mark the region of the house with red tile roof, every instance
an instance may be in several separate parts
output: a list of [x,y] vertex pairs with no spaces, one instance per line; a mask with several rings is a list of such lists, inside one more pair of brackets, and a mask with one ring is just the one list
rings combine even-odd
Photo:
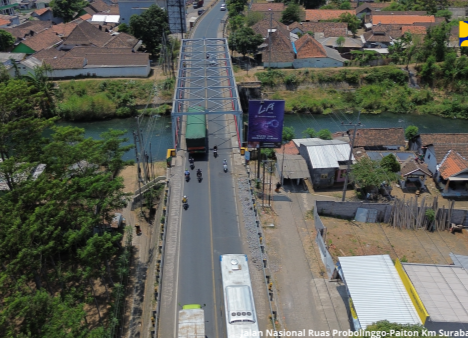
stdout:
[[306,9],[305,21],[316,22],[322,21],[339,19],[340,15],[347,13],[354,15],[356,14],[356,10],[332,10],[312,9]]
[[401,28],[402,34],[404,34],[407,32],[412,34],[413,35],[426,35],[427,33],[427,28],[424,26],[420,26],[415,25],[411,26],[402,26],[402,30]]
[[[416,23],[435,23],[435,17],[432,15],[403,15],[399,14],[387,15],[382,15],[382,11],[378,14],[373,14],[371,17],[371,21],[374,26],[379,24],[384,25],[393,25],[397,24],[402,25],[412,25]],[[394,12],[397,13],[399,12]]]
[[5,28],[7,27],[12,23],[8,20],[0,19],[0,28]]
[[412,143],[417,146],[412,148],[419,152],[424,154],[424,162],[428,164],[429,170],[436,176],[437,168],[441,163],[448,153],[451,150],[458,153],[464,158],[468,158],[468,134],[464,133],[435,133],[433,134],[420,134],[418,138]]
[[457,152],[451,149],[444,158],[438,167],[438,177],[443,188],[442,196],[447,197],[468,197],[468,160]]
[[260,34],[265,39],[268,37],[268,33],[270,29],[275,30],[281,29],[287,35],[289,34],[287,26],[275,19],[271,19],[271,25],[269,19],[263,19],[255,24],[251,27],[254,31],[256,34]]
[[294,42],[296,53],[296,58],[293,63],[293,68],[304,68],[311,67],[315,68],[336,67],[343,67],[345,59],[341,57],[338,51],[323,45],[311,36],[308,34],[304,34],[301,38]]
[[[265,40],[266,47],[261,51],[262,59],[264,67],[279,68],[291,68],[295,59],[295,54],[292,43],[287,35],[282,33],[281,29],[279,29],[270,33],[272,35]],[[269,44],[271,38],[271,47]]]
[[300,33],[304,34],[308,32],[313,32],[316,39],[320,38],[337,37],[341,36],[346,37],[348,33],[347,24],[348,23],[334,22],[295,22],[287,26],[289,31],[296,34]]
[[400,180],[400,185],[402,189],[414,187],[415,188],[421,188],[425,187],[426,183],[426,179],[432,177],[432,175],[428,168],[426,164],[419,161],[414,154],[410,157],[402,163],[401,162],[400,174],[403,179],[404,180]]
[[[397,150],[405,146],[405,139],[404,132],[403,128],[363,128],[357,130],[356,137],[354,142],[353,147],[363,147],[367,150]],[[350,137],[350,141],[352,142],[353,130],[348,130],[347,133]]]

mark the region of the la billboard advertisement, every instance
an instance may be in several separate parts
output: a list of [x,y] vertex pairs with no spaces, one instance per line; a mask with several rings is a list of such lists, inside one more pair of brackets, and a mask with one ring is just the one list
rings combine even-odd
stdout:
[[282,140],[283,122],[284,118],[285,100],[249,100],[249,118],[248,141],[249,147],[280,147]]

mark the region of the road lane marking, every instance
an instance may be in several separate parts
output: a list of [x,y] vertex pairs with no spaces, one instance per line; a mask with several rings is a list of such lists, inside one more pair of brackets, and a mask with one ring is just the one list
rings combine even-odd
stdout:
[[[214,312],[215,332],[215,336],[218,337],[218,332],[217,309],[216,292],[214,261],[214,255],[213,232],[212,218],[211,203],[211,177],[210,172],[209,159],[207,168],[208,174],[208,192],[209,214],[210,236],[211,255],[212,273],[213,292],[214,302]],[[209,158],[209,151],[208,156]]]

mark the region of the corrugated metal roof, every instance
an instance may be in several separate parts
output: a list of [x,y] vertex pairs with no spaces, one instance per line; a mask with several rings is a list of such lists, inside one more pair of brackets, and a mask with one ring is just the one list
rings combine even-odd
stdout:
[[360,324],[363,329],[375,322],[383,320],[403,324],[422,324],[409,296],[389,255],[372,255],[370,256],[338,257],[340,262],[345,281],[352,299]]
[[341,144],[346,143],[346,142],[339,140],[323,140],[319,138],[304,138],[302,139],[294,139],[292,140],[296,145],[298,147],[302,144],[305,146],[328,145],[329,144]]
[[309,171],[305,159],[300,155],[295,155],[285,154],[283,163],[283,154],[276,153],[277,160],[277,164],[279,171],[283,170],[284,174],[283,173],[284,178],[289,179],[295,179],[302,178],[302,179],[310,177]]
[[441,322],[468,323],[468,289],[466,285],[468,284],[468,272],[460,266],[446,265],[412,264],[404,262],[403,267],[410,279],[426,309],[430,316],[431,322]]
[[[313,169],[328,168],[339,168],[339,161],[348,161],[350,152],[350,145],[346,143],[342,142],[343,143],[315,146],[306,146]],[[352,161],[354,161],[354,155],[352,155]]]

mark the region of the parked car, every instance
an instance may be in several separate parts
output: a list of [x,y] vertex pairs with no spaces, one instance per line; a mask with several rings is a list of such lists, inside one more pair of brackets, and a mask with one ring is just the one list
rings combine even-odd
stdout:
[[200,15],[206,10],[200,9],[202,10],[198,10],[198,15]]
[[223,3],[220,8],[221,11],[226,11],[226,5]]

